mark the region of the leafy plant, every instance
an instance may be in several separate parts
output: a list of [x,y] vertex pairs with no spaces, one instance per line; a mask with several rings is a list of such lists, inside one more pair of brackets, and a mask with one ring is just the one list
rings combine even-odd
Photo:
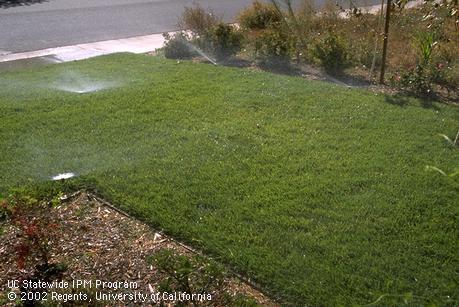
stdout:
[[320,62],[327,72],[332,73],[336,73],[341,71],[350,65],[350,60],[349,55],[347,51],[347,47],[344,41],[341,37],[336,34],[332,33],[327,33],[324,37],[320,38],[314,45],[313,53]]
[[427,94],[431,92],[431,81],[425,67],[418,65],[412,70],[405,71],[400,74],[400,76],[395,79],[395,83],[397,86],[397,80],[399,85],[403,88],[407,89],[414,93],[418,95],[423,95]]
[[435,43],[435,37],[434,33],[430,32],[419,32],[415,35],[415,39],[417,46],[418,44],[419,56],[419,65],[426,66],[431,62],[432,57],[434,48],[437,43],[436,41]]
[[280,29],[276,28],[269,28],[265,30],[260,32],[253,40],[255,57],[258,62],[263,65],[284,65],[288,63],[289,59],[289,54],[291,47],[291,42],[288,36],[285,32]]
[[50,262],[52,245],[57,242],[58,232],[60,225],[59,221],[52,217],[48,212],[52,207],[49,203],[39,201],[33,197],[15,194],[6,201],[1,202],[1,210],[11,222],[19,230],[18,241],[15,247],[16,255],[16,263],[20,269],[24,269],[30,259],[33,269],[33,275],[42,278],[49,278],[55,272],[56,266]]
[[448,174],[443,170],[439,168],[434,166],[429,165],[425,167],[426,171],[430,171],[435,172],[444,176],[451,180],[449,181],[455,184],[459,187],[459,168],[457,168],[452,172]]
[[219,23],[214,29],[212,34],[211,45],[212,52],[218,60],[225,60],[236,54],[241,49],[242,43],[243,38],[241,33],[236,30],[232,25],[228,25],[223,23]]
[[375,67],[380,66],[381,62],[381,56],[377,50],[376,52],[376,56],[375,58],[375,53],[373,49],[373,47],[369,40],[363,40],[363,39],[357,42],[356,43],[355,50],[357,51],[355,55],[354,54],[354,59],[365,67],[370,69],[373,65],[373,61],[374,61],[374,65]]
[[437,42],[435,39],[435,34],[432,32],[418,32],[415,37],[415,42],[414,46],[416,46],[418,51],[418,58],[416,66],[412,69],[401,73],[401,75],[398,81],[401,86],[413,92],[418,95],[423,95],[431,93],[434,84],[442,85],[446,85],[449,83],[445,74],[445,71],[440,63],[433,63],[433,59],[435,48]]
[[223,23],[222,18],[218,17],[211,9],[206,10],[201,5],[196,5],[192,7],[186,7],[179,22],[179,27],[183,30],[172,37],[166,37],[167,42],[165,48],[165,57],[177,59],[179,58],[184,59],[190,58],[198,53],[202,55],[202,51],[214,56],[219,61],[226,60],[237,53],[241,49],[242,43],[242,34],[236,30],[234,26]]
[[417,46],[418,54],[418,60],[416,66],[412,69],[401,73],[399,79],[397,80],[401,86],[409,90],[418,95],[423,95],[431,93],[433,83],[441,83],[444,78],[443,72],[440,66],[432,64],[432,60],[435,46],[436,46],[435,35],[431,32],[418,32],[415,36],[415,42],[414,46]]
[[63,192],[59,192],[53,197],[52,198],[50,202],[52,208],[55,208],[59,206],[62,202],[62,198],[64,195],[64,193]]
[[247,30],[261,30],[278,25],[282,22],[283,18],[282,14],[279,12],[273,4],[269,4],[263,3],[259,1],[254,1],[251,6],[243,10],[239,15],[237,19],[242,29]]
[[436,167],[432,166],[426,166],[425,170],[426,169],[428,171],[434,171],[444,176],[447,176],[447,174],[442,170]]
[[279,15],[282,16],[282,23],[279,24],[287,35],[290,42],[290,47],[295,55],[297,64],[299,64],[302,57],[303,53],[307,48],[306,38],[310,37],[309,33],[311,25],[311,20],[314,14],[314,3],[308,0],[303,0],[300,4],[299,10],[295,10],[291,0],[270,0],[271,4],[275,7]]
[[262,65],[274,66],[283,65],[289,62],[289,55],[296,38],[293,32],[291,34],[288,30],[288,24],[285,19],[282,12],[279,8],[276,3],[263,3],[256,0],[251,6],[242,11],[238,17],[239,23],[246,37],[247,48],[252,54],[255,61]]
[[[51,262],[51,251],[54,245],[58,242],[60,222],[56,217],[48,212],[59,202],[55,199],[59,194],[50,201],[40,201],[26,194],[15,193],[6,200],[2,202],[0,211],[7,216],[7,219],[18,229],[17,242],[14,248],[16,259],[16,263],[19,269],[26,272],[23,278],[29,280],[41,280],[47,282],[59,277],[66,269],[65,265]],[[22,292],[32,292],[43,291],[40,289],[20,288]],[[24,303],[27,305],[35,305],[33,300],[28,299]]]
[[163,36],[166,41],[164,47],[164,57],[171,59],[190,59],[195,53],[190,48],[188,44],[188,39],[183,32],[178,32],[172,36],[168,33],[164,33]]
[[[424,168],[428,171],[432,171],[442,175],[449,178],[450,179],[459,187],[459,168],[456,168],[453,172],[448,174],[443,170],[439,168],[434,166],[429,165]],[[454,148],[458,149],[459,143],[459,130],[453,142],[447,135],[443,134],[438,134],[442,137],[451,145],[455,147]]]
[[187,31],[191,32],[192,38],[197,38],[207,36],[212,30],[217,25],[222,22],[222,18],[216,15],[212,10],[208,9],[207,10],[198,4],[191,7],[185,7],[184,11],[178,23],[179,28],[183,31]]
[[443,134],[439,134],[439,136],[443,137],[450,145],[455,146],[459,146],[459,130],[458,133],[457,133],[455,138],[453,139],[455,140],[450,139],[447,135]]

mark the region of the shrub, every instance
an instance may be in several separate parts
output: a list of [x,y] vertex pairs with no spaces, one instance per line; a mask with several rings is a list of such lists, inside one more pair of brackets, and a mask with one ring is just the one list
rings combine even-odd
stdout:
[[434,51],[437,44],[435,40],[435,34],[431,32],[418,32],[415,36],[415,42],[414,46],[417,47],[418,57],[416,66],[412,69],[401,71],[397,77],[392,79],[395,83],[398,86],[408,90],[417,95],[425,95],[431,93],[433,84],[446,85],[449,83],[446,76],[445,71],[442,64],[433,62]]
[[225,60],[234,55],[241,49],[242,41],[242,34],[235,30],[233,26],[223,23],[221,18],[215,15],[213,11],[205,9],[198,5],[192,7],[186,7],[179,22],[179,26],[182,30],[181,35],[169,40],[171,45],[168,51],[166,57],[175,58],[188,58],[194,55],[190,48],[190,44],[216,57],[217,60]]
[[180,19],[178,24],[179,28],[183,31],[190,31],[193,37],[194,38],[206,36],[216,25],[222,22],[222,19],[218,16],[210,9],[206,10],[200,5],[196,5],[192,7],[186,7]]
[[191,50],[188,44],[188,39],[183,32],[179,32],[171,36],[168,33],[164,33],[163,35],[166,41],[163,49],[165,57],[171,59],[187,59],[191,58],[194,54],[193,50]]
[[421,96],[431,93],[433,89],[433,85],[436,84],[447,88],[452,81],[448,80],[444,70],[441,65],[433,65],[432,63],[423,65],[424,64],[418,63],[412,70],[402,71],[395,75],[391,80],[395,86],[397,86],[403,89],[407,90],[416,95]]
[[266,65],[286,65],[289,61],[289,55],[291,48],[291,41],[288,35],[280,29],[273,28],[269,28],[260,32],[255,36],[253,41],[256,60],[261,64]]
[[[369,68],[372,66],[374,55],[374,47],[373,43],[370,39],[366,38],[364,39],[354,40],[352,44],[354,53],[352,56],[352,61],[362,65],[367,68]],[[380,67],[381,63],[381,57],[380,50],[376,49],[375,67]]]
[[283,18],[282,14],[278,11],[274,5],[262,3],[258,1],[254,1],[252,5],[241,12],[237,18],[240,25],[242,29],[247,30],[261,30],[266,29],[282,22]]
[[324,38],[319,38],[314,45],[313,50],[313,54],[320,62],[327,72],[334,73],[340,72],[351,64],[346,44],[337,34],[330,34],[326,34]]
[[[40,201],[28,195],[16,192],[6,200],[2,201],[0,205],[2,213],[17,230],[17,240],[14,247],[14,251],[16,259],[16,263],[22,274],[22,279],[27,280],[41,280],[47,282],[60,278],[66,267],[60,263],[52,263],[51,260],[53,247],[57,245],[59,241],[59,230],[61,223],[59,218],[49,212],[53,205],[58,205],[60,201],[57,195],[51,202]],[[34,293],[39,292],[46,291],[46,289],[38,288],[28,288],[21,286],[19,291],[27,293],[26,299],[23,303],[27,306],[34,306]]]
[[241,49],[243,36],[239,31],[235,30],[233,26],[222,23],[219,23],[213,30],[211,41],[211,48],[212,53],[216,56],[217,60],[225,60],[236,54]]
[[414,69],[407,71],[403,71],[396,75],[391,79],[394,83],[394,85],[412,92],[417,95],[424,95],[430,92],[431,88],[431,82],[429,79],[428,73],[425,72],[425,67],[420,65],[416,65]]
[[49,214],[49,211],[52,207],[53,201],[49,203],[41,202],[32,197],[17,194],[12,196],[10,199],[2,201],[1,206],[1,210],[3,213],[19,231],[17,243],[15,247],[17,256],[16,261],[19,268],[24,269],[30,259],[33,266],[33,276],[44,278],[49,277],[49,273],[53,270],[53,266],[50,262],[52,244],[57,243],[58,233],[60,222]]
[[289,62],[289,56],[295,39],[295,35],[287,30],[287,23],[285,23],[283,13],[274,5],[255,1],[251,6],[242,11],[238,17],[238,21],[242,29],[246,36],[247,45],[248,49],[252,52],[256,61],[262,65],[282,65]]

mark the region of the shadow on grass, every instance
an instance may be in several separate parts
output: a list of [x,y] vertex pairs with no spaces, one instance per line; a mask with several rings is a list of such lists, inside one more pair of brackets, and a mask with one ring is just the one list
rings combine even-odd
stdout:
[[404,107],[415,101],[414,99],[418,99],[420,102],[420,106],[428,109],[439,110],[437,103],[442,100],[436,95],[420,96],[414,95],[410,93],[402,92],[403,93],[391,94],[385,94],[385,102],[402,107]]
[[[227,60],[218,62],[218,65],[229,67],[244,68],[249,68],[261,71],[284,75],[293,76],[302,76],[302,70],[295,66],[289,63],[276,64],[262,63],[255,63],[251,61],[245,59],[237,58],[232,58]],[[194,60],[201,63],[205,63],[212,64],[211,62],[201,57],[194,58]]]
[[257,68],[263,71],[272,73],[276,74],[292,76],[302,76],[302,70],[298,67],[292,64],[288,63],[261,63],[256,65]]
[[[296,65],[292,63],[256,64],[250,61],[236,58],[226,62],[222,65],[243,68],[247,68],[252,67],[267,72],[284,75],[296,76],[311,80],[319,80],[349,87],[362,88],[369,88],[375,85],[363,76],[349,74],[343,71],[333,72],[327,72],[323,70],[307,64]],[[385,102],[402,107],[407,106],[410,102],[414,102],[413,97],[420,101],[419,106],[430,109],[439,110],[437,103],[458,104],[458,101],[454,99],[451,95],[443,96],[440,93],[432,92],[426,95],[420,95],[410,92],[399,92],[395,94],[385,94]]]
[[347,86],[354,87],[368,87],[372,85],[372,83],[368,81],[365,77],[356,75],[352,75],[341,71],[342,72],[330,73],[323,73],[326,75],[326,79],[327,81]]
[[287,62],[259,63],[253,63],[252,61],[235,58],[225,62],[221,65],[242,68],[252,68],[276,74],[300,77],[311,80],[319,80],[333,83],[345,86],[354,87],[367,87],[371,86],[371,83],[363,77],[350,75],[344,72],[332,73],[328,73],[323,70],[307,64],[296,64]]
[[35,4],[44,3],[42,2],[47,2],[50,0],[0,0],[0,8],[2,8],[6,9],[11,7],[22,6],[27,6]]
[[387,94],[386,96],[385,94],[385,102],[390,103],[388,104],[396,105],[402,107],[404,107],[409,104],[409,100],[410,101],[408,96],[400,94],[396,94],[392,95]]
[[[361,75],[353,75],[342,71],[336,72],[327,72],[322,69],[316,67],[308,64],[296,64],[287,62],[275,63],[255,63],[249,60],[234,57],[228,60],[219,62],[218,65],[240,68],[252,69],[276,74],[300,77],[309,80],[317,80],[337,84],[342,86],[346,86],[350,88],[379,89],[384,92],[385,102],[402,107],[407,106],[411,100],[410,98],[416,98],[421,102],[419,105],[424,108],[439,110],[438,103],[444,103],[448,104],[459,105],[459,95],[451,96],[451,89],[447,93],[437,92],[433,92],[428,95],[421,96],[412,92],[395,90],[395,88],[387,88],[376,85]],[[202,57],[196,57],[192,59],[197,62],[213,64]],[[396,94],[388,94],[388,92],[396,92]]]
[[436,105],[436,101],[440,100],[440,97],[436,95],[430,95],[432,96],[423,97],[419,97],[419,98],[421,101],[421,106],[424,108],[439,110],[439,107]]

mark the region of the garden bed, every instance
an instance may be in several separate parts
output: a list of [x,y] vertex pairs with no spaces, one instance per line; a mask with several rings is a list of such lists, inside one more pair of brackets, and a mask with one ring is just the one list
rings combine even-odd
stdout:
[[[59,280],[64,280],[70,283],[75,280],[116,282],[121,281],[134,282],[139,286],[136,291],[146,294],[158,293],[162,281],[168,276],[151,261],[152,257],[160,251],[168,250],[173,251],[175,255],[185,256],[189,258],[195,257],[196,253],[190,248],[161,233],[153,231],[146,225],[130,217],[93,195],[83,192],[79,192],[67,198],[58,207],[50,209],[49,214],[60,221],[59,230],[60,235],[58,244],[53,244],[50,262],[56,264],[63,264],[66,268]],[[7,287],[7,280],[27,280],[34,275],[33,268],[35,264],[32,260],[24,269],[20,269],[17,263],[16,248],[20,231],[16,226],[7,221],[0,224],[2,231],[0,235],[2,243],[0,250],[0,303],[8,303],[6,294],[10,291]],[[226,274],[223,281],[218,289],[209,289],[212,300],[201,303],[202,305],[223,306],[235,299],[266,305],[275,305],[270,299],[250,285],[233,276]],[[119,304],[119,301],[99,301],[96,297],[96,293],[100,289],[94,289],[94,283],[92,287],[85,287],[82,291],[92,298],[92,305],[97,302],[103,305]],[[14,289],[20,298],[19,289]],[[124,288],[117,291],[129,291]],[[87,303],[79,301],[78,305]]]

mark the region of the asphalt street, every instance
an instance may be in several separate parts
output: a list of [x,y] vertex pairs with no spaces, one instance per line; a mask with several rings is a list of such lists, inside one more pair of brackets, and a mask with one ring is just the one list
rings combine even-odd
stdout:
[[[205,7],[211,7],[218,15],[222,15],[227,22],[233,21],[236,14],[243,8],[249,5],[253,0],[76,0],[0,0],[0,55],[4,54],[38,50],[55,47],[106,40],[117,39],[175,30],[177,21],[185,6],[190,6],[194,3],[198,3]],[[379,2],[379,0],[368,0],[361,4],[367,5]]]

